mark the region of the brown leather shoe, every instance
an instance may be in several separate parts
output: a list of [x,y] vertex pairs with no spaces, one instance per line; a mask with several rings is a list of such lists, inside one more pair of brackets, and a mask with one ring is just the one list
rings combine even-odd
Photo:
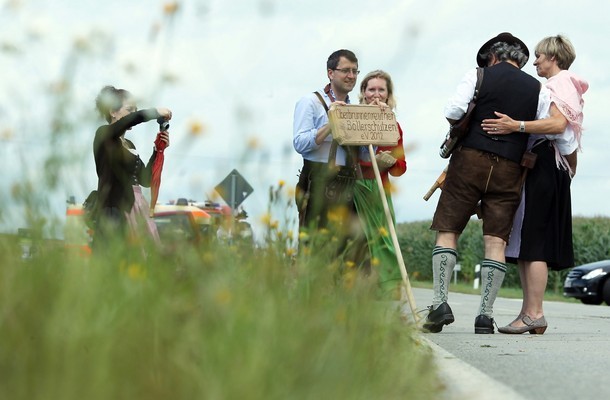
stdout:
[[514,327],[510,325],[498,328],[498,331],[505,334],[521,334],[525,332],[529,332],[531,334],[544,334],[548,326],[544,316],[536,320],[532,320],[528,315],[524,315],[520,320],[526,325],[519,327]]

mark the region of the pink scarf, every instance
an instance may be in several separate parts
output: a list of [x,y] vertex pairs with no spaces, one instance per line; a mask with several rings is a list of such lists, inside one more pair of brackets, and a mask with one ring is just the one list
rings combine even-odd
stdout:
[[[582,95],[589,89],[589,84],[584,80],[567,70],[561,70],[558,74],[548,79],[546,86],[551,92],[551,99],[556,105],[571,126],[578,144],[578,150],[581,150],[581,143],[584,101]],[[558,165],[567,166],[567,161],[560,155],[556,157]],[[556,147],[556,153],[558,152]]]

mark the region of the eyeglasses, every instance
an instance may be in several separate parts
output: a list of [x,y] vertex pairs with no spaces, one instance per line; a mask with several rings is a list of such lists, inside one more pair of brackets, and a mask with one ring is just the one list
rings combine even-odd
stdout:
[[357,76],[360,72],[360,71],[356,69],[347,68],[343,68],[341,69],[334,69],[332,70],[338,71],[346,75],[347,75],[351,72],[352,74]]

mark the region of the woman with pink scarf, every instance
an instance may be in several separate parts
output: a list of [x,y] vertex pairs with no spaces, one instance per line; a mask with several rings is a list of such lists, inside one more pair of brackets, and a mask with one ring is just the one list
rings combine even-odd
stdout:
[[530,333],[543,334],[548,326],[543,311],[543,300],[548,278],[548,269],[563,270],[574,266],[570,185],[576,171],[577,152],[580,148],[584,102],[582,96],[588,89],[588,83],[568,70],[576,57],[574,47],[566,37],[559,35],[545,38],[536,45],[534,63],[538,75],[547,79],[545,86],[550,90],[552,102],[548,117],[537,121],[516,121],[503,114],[495,113],[501,118],[484,120],[482,126],[490,134],[505,134],[517,131],[530,133],[529,150],[537,155],[535,166],[529,170],[523,191],[522,201],[516,216],[506,254],[507,262],[518,263],[523,293],[522,308],[517,318],[508,325],[498,329],[500,333],[513,334]]

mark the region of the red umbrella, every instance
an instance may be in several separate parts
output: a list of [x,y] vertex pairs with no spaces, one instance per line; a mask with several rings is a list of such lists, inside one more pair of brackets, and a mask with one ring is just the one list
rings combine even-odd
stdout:
[[150,216],[154,216],[154,210],[158,197],[161,180],[161,174],[163,169],[164,157],[164,150],[166,147],[166,142],[160,138],[161,133],[166,132],[169,127],[169,123],[162,117],[156,120],[159,124],[159,129],[160,131],[157,135],[154,143],[155,145],[156,156],[152,168],[152,175],[150,187],[151,191]]

